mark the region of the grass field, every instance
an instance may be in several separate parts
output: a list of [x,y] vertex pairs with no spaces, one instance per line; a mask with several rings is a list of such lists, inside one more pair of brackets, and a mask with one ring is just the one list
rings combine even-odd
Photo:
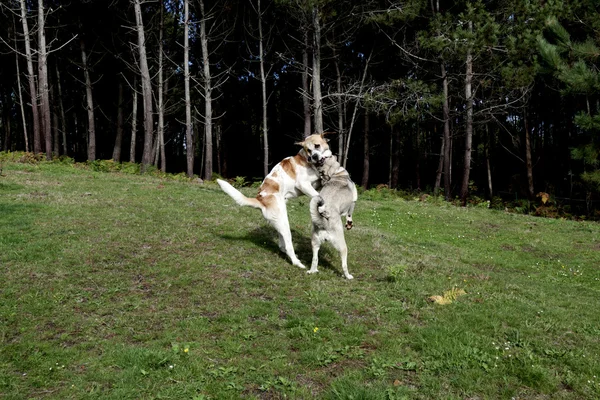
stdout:
[[[452,399],[600,399],[600,224],[537,218],[474,207],[457,208],[440,201],[405,201],[387,191],[361,193],[354,216],[355,228],[346,234],[349,247],[349,268],[355,279],[349,282],[342,277],[338,254],[327,245],[321,251],[320,273],[311,276],[290,264],[278,248],[275,234],[257,210],[239,207],[212,183],[200,184],[161,177],[96,172],[77,165],[4,163],[0,184],[0,399]],[[308,198],[288,203],[297,256],[308,266],[311,258]],[[437,295],[449,304],[438,304],[428,299]]]

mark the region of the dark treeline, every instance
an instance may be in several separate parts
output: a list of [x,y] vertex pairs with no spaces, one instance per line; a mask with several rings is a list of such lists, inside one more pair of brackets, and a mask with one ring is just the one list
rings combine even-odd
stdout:
[[519,0],[473,1],[411,0],[402,1],[258,0],[3,0],[0,6],[0,128],[2,149],[71,157],[79,161],[105,159],[136,162],[211,180],[213,172],[228,177],[260,178],[282,158],[298,151],[294,143],[310,133],[331,132],[331,147],[358,183],[367,188],[382,184],[395,188],[443,193],[447,199],[496,196],[533,200],[540,191],[571,201],[583,212],[592,213],[600,184],[598,168],[599,90],[598,63],[600,35],[600,7],[596,1],[525,1]]

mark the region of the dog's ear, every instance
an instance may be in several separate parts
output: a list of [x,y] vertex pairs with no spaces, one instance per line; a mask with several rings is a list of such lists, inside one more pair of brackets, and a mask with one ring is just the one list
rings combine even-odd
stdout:
[[332,135],[336,133],[334,132],[323,132],[321,135],[321,137],[327,142],[328,142],[331,140],[325,137],[327,135]]
[[304,147],[305,143],[305,141],[301,141],[303,142],[296,142],[293,144],[298,145]]

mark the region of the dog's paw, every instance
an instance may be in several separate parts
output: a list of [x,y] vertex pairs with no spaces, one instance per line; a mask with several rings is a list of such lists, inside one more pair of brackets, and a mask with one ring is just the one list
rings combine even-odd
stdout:
[[308,273],[306,274],[314,274],[318,272],[318,269],[314,269],[312,268],[306,272]]
[[345,276],[348,280],[352,280],[354,277],[350,274],[346,274]]
[[306,267],[299,261],[301,260],[295,259],[297,260],[292,260],[292,264],[297,267],[302,269],[306,269]]

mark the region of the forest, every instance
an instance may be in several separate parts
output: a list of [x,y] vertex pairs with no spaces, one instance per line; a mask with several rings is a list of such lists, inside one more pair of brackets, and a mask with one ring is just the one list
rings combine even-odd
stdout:
[[2,151],[34,153],[46,159],[63,158],[92,163],[101,160],[140,163],[144,172],[149,168],[212,180],[214,175],[251,181],[261,180],[276,162],[299,151],[295,142],[312,133],[327,133],[332,150],[362,188],[383,187],[435,194],[467,204],[472,198],[533,202],[548,199],[570,212],[593,217],[600,208],[599,130],[600,126],[600,3],[590,0],[527,0],[467,1],[421,0],[338,0],[2,0],[0,7],[0,139]]

